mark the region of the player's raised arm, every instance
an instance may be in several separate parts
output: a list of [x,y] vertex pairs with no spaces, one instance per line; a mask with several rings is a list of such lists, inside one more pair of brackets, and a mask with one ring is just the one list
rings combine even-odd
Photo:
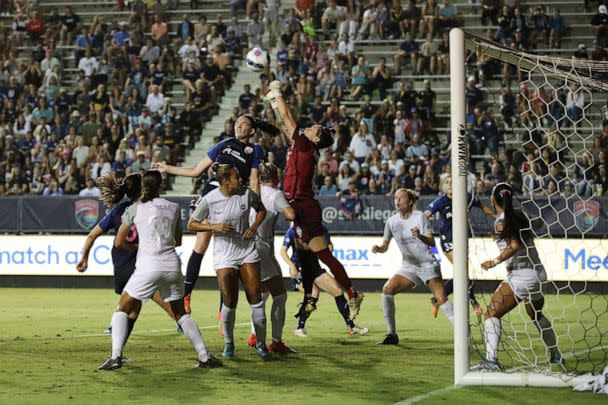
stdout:
[[277,122],[286,133],[290,141],[297,126],[291,112],[284,99],[280,89],[281,84],[277,79],[269,84],[269,92],[266,94],[274,111]]
[[162,173],[166,173],[178,176],[193,177],[198,177],[203,173],[210,168],[213,162],[207,155],[194,167],[188,167],[174,166],[166,164],[166,162],[161,162],[155,165],[154,169]]

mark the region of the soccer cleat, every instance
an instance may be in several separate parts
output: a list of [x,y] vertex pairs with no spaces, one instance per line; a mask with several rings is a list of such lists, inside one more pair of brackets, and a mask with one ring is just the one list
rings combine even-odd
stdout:
[[212,355],[210,353],[208,360],[204,362],[203,362],[199,360],[199,361],[196,367],[199,368],[214,368],[223,366],[223,365],[222,361],[216,358]]
[[296,351],[286,346],[283,341],[272,341],[268,346],[268,351],[271,353],[275,353],[285,355],[292,353],[297,353]]
[[350,335],[366,335],[368,332],[368,328],[355,326],[352,328],[349,327],[346,332]]
[[561,354],[561,353],[558,352],[556,353],[551,354],[550,360],[549,360],[551,364],[561,365],[565,365],[565,361]]
[[98,367],[98,370],[105,370],[107,371],[116,370],[122,367],[122,357],[118,357],[113,359],[114,358],[108,357],[108,358],[103,364]]
[[191,294],[187,294],[184,298],[184,307],[186,314],[191,314]]
[[500,365],[497,361],[487,360],[481,360],[479,363],[471,368],[471,371],[491,371],[498,372],[502,371],[502,367]]
[[348,300],[348,304],[350,312],[349,318],[350,320],[354,320],[357,316],[358,315],[360,310],[361,304],[364,298],[364,294],[361,292],[357,292],[356,295]]
[[112,333],[112,326],[107,327],[104,331],[104,334],[109,335],[113,334]]
[[317,309],[316,304],[316,299],[310,297],[306,297],[304,301],[300,303],[300,307],[299,309],[294,315],[295,318],[299,318],[302,316],[306,316],[308,315]]
[[295,329],[292,331],[292,335],[298,337],[308,337],[308,335],[305,328],[298,328],[300,329]]
[[184,332],[181,326],[179,325],[177,325],[177,333],[181,335],[184,335]]
[[218,332],[219,336],[223,336],[222,319],[221,311],[218,311],[217,315],[218,321]]
[[248,338],[248,346],[253,347],[255,347],[257,343],[257,338],[255,334],[253,333],[251,333]]
[[378,343],[378,344],[387,345],[396,345],[400,342],[399,341],[398,335],[386,334],[383,340],[379,342]]
[[267,348],[265,344],[261,343],[260,343],[256,345],[256,352],[259,357],[263,360],[268,360],[271,356],[271,355]]
[[227,358],[231,358],[235,356],[235,348],[234,343],[226,343],[225,346],[222,356]]

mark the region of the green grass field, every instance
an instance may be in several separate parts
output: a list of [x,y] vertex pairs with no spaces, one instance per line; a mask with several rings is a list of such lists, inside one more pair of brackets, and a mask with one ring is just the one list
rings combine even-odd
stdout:
[[[300,352],[263,363],[247,345],[249,309],[245,299],[241,297],[235,334],[237,357],[220,369],[206,370],[194,369],[196,355],[186,339],[176,333],[174,323],[153,303],[146,303],[124,352],[130,361],[118,372],[97,372],[97,367],[109,354],[111,338],[103,334],[118,298],[109,290],[69,289],[0,289],[0,404],[36,403],[40,404],[63,403],[255,403],[392,403],[409,399],[411,404],[418,397],[453,385],[452,327],[444,316],[432,319],[427,294],[402,294],[396,298],[398,331],[402,343],[387,347],[375,345],[385,332],[379,294],[368,294],[358,323],[371,329],[368,336],[349,336],[331,298],[322,294],[318,311],[313,314],[307,326],[310,337],[304,339],[292,337],[289,332],[296,325],[292,316],[300,295],[289,293],[285,342]],[[578,393],[565,389],[467,387],[445,390],[423,399],[419,403],[513,404],[606,403],[606,397],[588,393]],[[217,332],[218,293],[214,291],[195,291],[192,311],[211,350],[219,355],[224,342]]]

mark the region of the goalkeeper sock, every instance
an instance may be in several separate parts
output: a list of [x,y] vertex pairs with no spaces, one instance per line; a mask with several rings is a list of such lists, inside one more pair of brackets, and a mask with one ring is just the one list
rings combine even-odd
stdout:
[[440,306],[440,308],[445,314],[449,321],[454,325],[454,310],[453,303],[449,301],[446,301],[445,303]]
[[354,328],[355,326],[354,322],[350,319],[350,312],[347,301],[344,296],[345,295],[341,295],[337,297],[335,297],[335,299],[336,305],[346,324],[348,328]]
[[349,296],[349,298],[353,298],[355,294],[352,288],[352,283],[345,270],[343,266],[333,255],[327,247],[321,251],[315,252],[316,256],[328,267],[336,280],[347,292]]
[[387,333],[391,335],[396,335],[395,312],[394,295],[382,294],[382,300],[384,315],[385,322],[387,326]]
[[497,357],[498,347],[501,335],[502,328],[500,318],[491,317],[486,319],[484,323],[484,327],[486,338],[486,359],[489,361],[497,361]]

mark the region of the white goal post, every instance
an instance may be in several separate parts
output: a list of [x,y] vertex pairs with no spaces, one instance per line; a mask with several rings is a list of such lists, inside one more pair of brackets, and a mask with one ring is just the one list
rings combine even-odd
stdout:
[[[470,345],[471,333],[476,331],[470,329],[468,289],[469,283],[469,258],[468,233],[469,227],[467,210],[468,154],[468,141],[466,124],[467,102],[465,93],[466,73],[466,47],[474,51],[480,45],[467,40],[463,29],[455,28],[450,31],[450,51],[451,137],[453,226],[454,312],[454,384],[459,385],[531,386],[542,387],[567,387],[592,380],[592,374],[579,374],[571,372],[518,371],[510,372],[471,371],[471,352]],[[519,59],[510,62],[520,66]],[[499,55],[495,58],[503,60]]]

